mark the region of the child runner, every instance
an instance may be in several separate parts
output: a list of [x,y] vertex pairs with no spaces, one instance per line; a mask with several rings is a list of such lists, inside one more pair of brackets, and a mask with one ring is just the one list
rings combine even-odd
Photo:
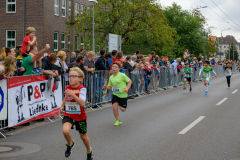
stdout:
[[[128,91],[131,86],[132,82],[126,75],[120,72],[119,72],[121,68],[121,64],[120,63],[115,61],[114,63],[113,61],[112,69],[113,75],[110,76],[108,85],[104,85],[102,89],[105,89],[112,90],[113,94],[112,103],[113,109],[113,113],[116,119],[114,126],[118,126],[118,125],[122,124],[122,123],[119,118],[118,105],[122,112],[126,111],[127,105],[127,103]],[[128,85],[125,84],[128,83]]]
[[[37,31],[32,27],[28,27],[26,30],[26,36],[24,38],[22,45],[21,53],[23,57],[27,57],[29,54],[30,53],[26,50],[28,50],[28,46],[38,45],[37,44],[35,33]],[[32,73],[33,72],[39,74],[40,74],[40,72],[38,72],[44,70],[40,68],[41,66],[41,60],[39,59],[35,61],[34,60],[33,67]],[[38,66],[37,68],[37,64],[38,62]],[[30,55],[32,55],[31,53]]]
[[199,73],[199,79],[201,75],[201,72],[203,72],[203,76],[202,77],[204,81],[204,84],[206,87],[205,95],[209,94],[208,93],[208,89],[209,81],[211,76],[210,71],[214,72],[215,76],[217,77],[217,76],[216,72],[212,69],[213,68],[209,66],[210,64],[211,63],[207,60],[206,60],[204,65],[201,69]]
[[233,70],[229,62],[228,61],[227,66],[224,67],[225,74],[227,81],[228,87],[230,87],[230,81],[231,75],[233,72]]
[[191,75],[193,72],[191,67],[189,67],[189,63],[186,63],[185,65],[184,74],[185,72],[184,86],[183,90],[186,90],[186,81],[188,81],[190,85],[190,93],[192,91],[191,84]]
[[90,146],[90,141],[88,136],[87,135],[87,121],[86,123],[87,116],[86,116],[84,108],[86,99],[86,88],[81,84],[83,80],[84,76],[84,74],[82,70],[77,67],[74,67],[70,69],[69,74],[69,84],[71,85],[66,86],[65,91],[65,97],[60,108],[59,113],[60,114],[62,114],[64,106],[65,106],[65,108],[64,117],[62,121],[63,125],[63,129],[62,131],[65,138],[68,143],[66,146],[67,146],[67,150],[65,152],[65,157],[69,157],[71,155],[71,151],[76,141],[72,140],[70,129],[75,125],[77,130],[79,131],[80,137],[82,140],[87,150],[87,160],[93,160],[93,154],[92,150]]

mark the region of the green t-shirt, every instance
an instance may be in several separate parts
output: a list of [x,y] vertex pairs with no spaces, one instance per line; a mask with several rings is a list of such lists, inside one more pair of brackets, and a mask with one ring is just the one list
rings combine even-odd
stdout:
[[23,63],[22,61],[21,67],[24,67],[25,69],[25,71],[23,75],[33,75],[36,73],[32,72],[32,71],[34,67],[33,66],[33,62],[32,64],[31,59],[32,55],[28,56],[23,58]]
[[203,74],[202,78],[207,78],[211,77],[210,71],[212,71],[212,67],[208,66],[210,67],[207,67],[203,66]]
[[127,87],[126,83],[128,83],[130,79],[124,74],[119,72],[116,76],[111,75],[109,79],[108,87],[109,86],[111,86],[112,87],[113,95],[118,96],[120,98],[127,98],[128,96],[128,94],[126,93],[124,93],[125,88]]
[[[185,77],[187,78],[191,78],[191,73],[188,73],[191,72],[192,72],[192,68],[188,67],[190,68],[185,68]],[[187,72],[188,70],[189,72]]]

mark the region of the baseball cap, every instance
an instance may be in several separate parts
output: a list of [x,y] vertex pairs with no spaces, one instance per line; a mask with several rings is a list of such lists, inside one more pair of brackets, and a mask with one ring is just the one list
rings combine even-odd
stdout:
[[111,58],[112,57],[110,53],[106,53],[104,58]]

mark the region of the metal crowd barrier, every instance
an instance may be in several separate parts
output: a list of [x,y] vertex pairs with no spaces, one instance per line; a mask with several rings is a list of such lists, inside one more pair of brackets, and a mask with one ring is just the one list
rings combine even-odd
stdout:
[[[136,69],[130,73],[128,70],[125,70],[125,74],[132,80],[132,85],[129,90],[128,95],[131,96],[145,96],[147,92],[156,93],[161,90],[166,90],[174,87],[183,85],[184,79],[185,78],[183,73],[185,69],[180,69],[180,70],[175,78],[174,73],[172,68],[161,68],[157,70],[155,69],[151,69],[151,74],[146,76],[146,71],[143,69]],[[86,74],[83,82],[83,86],[87,88],[87,101],[86,106],[91,109],[97,107],[102,108],[103,103],[111,102],[112,93],[111,90],[102,89],[103,85],[108,83],[110,75],[109,71],[94,71],[93,74]],[[219,77],[225,74],[223,67],[225,66],[212,66],[213,69]],[[192,81],[197,81],[202,80],[198,78],[200,69],[200,67],[193,68]],[[238,66],[233,66],[233,72],[238,72],[239,70]],[[65,81],[63,88],[63,90],[67,84],[68,86],[68,81]],[[215,77],[215,73],[211,72],[211,77]]]

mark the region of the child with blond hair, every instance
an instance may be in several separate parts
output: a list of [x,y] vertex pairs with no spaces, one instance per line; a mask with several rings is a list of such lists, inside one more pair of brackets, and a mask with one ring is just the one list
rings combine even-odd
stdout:
[[[34,46],[33,45],[37,46],[37,42],[36,39],[37,41],[35,34],[36,30],[32,27],[28,27],[26,30],[26,36],[24,38],[22,45],[21,53],[23,57],[28,57],[26,56],[32,55],[29,51],[30,46]],[[39,74],[40,74],[40,72],[38,72],[44,70],[42,69],[41,68],[41,61],[39,58],[38,60],[33,62],[33,68],[32,72]],[[37,64],[38,62],[38,66]]]

